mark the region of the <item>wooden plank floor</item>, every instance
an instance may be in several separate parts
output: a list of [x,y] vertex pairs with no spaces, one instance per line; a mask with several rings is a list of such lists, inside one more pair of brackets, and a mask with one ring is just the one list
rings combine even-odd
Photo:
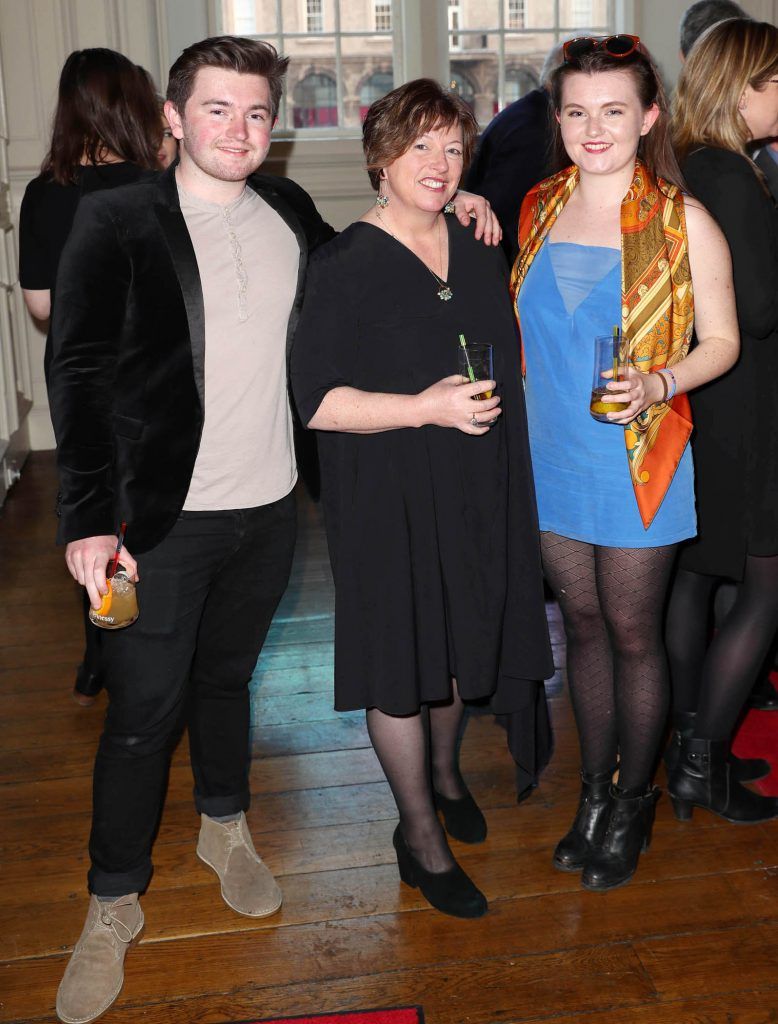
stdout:
[[[778,1019],[778,824],[736,828],[699,811],[688,826],[674,822],[667,799],[660,802],[654,844],[631,885],[604,895],[583,892],[576,876],[555,872],[549,860],[553,844],[569,825],[577,793],[576,742],[567,699],[558,680],[550,689],[558,749],[537,793],[520,807],[514,801],[512,768],[501,731],[488,716],[470,720],[463,748],[464,771],[489,820],[490,836],[482,847],[454,846],[462,863],[490,898],[491,912],[478,922],[459,922],[431,911],[419,896],[399,883],[390,840],[396,813],[358,713],[337,715],[332,711],[332,587],[319,513],[303,501],[301,537],[291,586],[276,617],[253,682],[253,803],[249,817],[256,844],[282,885],[286,899],[280,914],[260,922],[237,916],[222,904],[214,875],[194,857],[198,820],[193,810],[186,743],[176,753],[155,859],[156,871],[144,904],[147,923],[144,941],[130,953],[124,990],[105,1024],[189,1024],[416,1003],[424,1005],[428,1024],[483,1024],[531,1021],[561,1024],[760,1024]],[[78,594],[53,543],[55,479],[51,454],[33,455],[0,518],[0,857],[0,1022],[52,1021],[56,986],[83,921],[91,766],[104,704],[82,710],[68,696],[81,646]],[[564,661],[561,631],[551,609],[558,666]]]

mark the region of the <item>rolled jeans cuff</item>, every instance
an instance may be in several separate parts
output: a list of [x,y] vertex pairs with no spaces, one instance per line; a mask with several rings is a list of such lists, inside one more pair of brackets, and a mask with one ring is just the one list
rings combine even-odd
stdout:
[[143,893],[149,885],[153,871],[151,857],[145,859],[143,863],[136,868],[125,872],[106,872],[92,865],[88,874],[88,888],[90,893],[100,897],[115,899],[134,892]]
[[195,790],[194,795],[195,806],[198,813],[211,817],[222,817],[239,814],[248,810],[250,805],[250,794],[248,788],[237,794],[218,796],[204,796]]

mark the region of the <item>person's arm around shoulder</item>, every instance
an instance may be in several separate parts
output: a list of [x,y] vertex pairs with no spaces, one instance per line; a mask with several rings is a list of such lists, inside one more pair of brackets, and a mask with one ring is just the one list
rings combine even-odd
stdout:
[[[101,595],[106,593],[105,569],[117,542],[113,512],[113,395],[118,383],[118,348],[125,312],[130,269],[103,196],[95,195],[83,199],[61,258],[57,279],[57,300],[52,321],[52,360],[49,375],[50,410],[56,438],[60,486],[58,539],[66,544],[66,562],[73,577],[86,587],[93,607],[100,607]],[[121,558],[130,575],[137,577],[137,565],[131,554],[124,548]]]
[[[740,345],[730,254],[725,237],[715,221],[699,202],[687,197],[685,204],[689,257],[694,297],[694,319],[697,344],[685,358],[671,367],[676,383],[676,394],[688,392],[727,372],[737,361]],[[607,384],[609,391],[628,391],[631,400],[623,412],[609,415],[609,419],[616,423],[627,424],[650,405],[664,401],[665,390],[659,373],[644,373],[632,368],[625,384]]]

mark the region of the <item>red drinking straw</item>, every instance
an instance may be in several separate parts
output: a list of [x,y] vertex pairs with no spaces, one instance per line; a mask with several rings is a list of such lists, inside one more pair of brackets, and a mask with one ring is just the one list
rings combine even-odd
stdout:
[[127,523],[122,521],[118,535],[117,547],[109,565],[109,570],[105,577],[109,579],[113,577],[117,570],[120,552],[123,546]]

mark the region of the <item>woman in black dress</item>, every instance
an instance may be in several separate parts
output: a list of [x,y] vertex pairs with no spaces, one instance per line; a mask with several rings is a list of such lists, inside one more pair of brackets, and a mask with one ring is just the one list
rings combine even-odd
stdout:
[[[765,762],[745,762],[727,758],[731,734],[778,626],[778,213],[761,173],[746,153],[750,142],[778,134],[778,28],[748,19],[731,19],[712,27],[694,46],[680,76],[674,107],[674,135],[683,172],[690,189],[717,220],[730,246],[741,340],[741,358],[730,372],[691,393],[699,536],[682,549],[668,613],[668,646],[674,695],[675,734],[668,756],[670,792],[678,818],[689,819],[694,805],[705,807],[732,822],[755,822],[778,816],[778,801],[757,795],[739,784],[764,775]],[[736,600],[710,641],[710,614],[714,590],[723,579],[739,583]]]
[[[306,285],[306,299],[292,354],[293,389],[302,420],[318,432],[326,526],[336,587],[335,668],[336,707],[340,710],[367,708],[368,731],[399,808],[400,822],[393,837],[402,880],[419,888],[433,906],[456,916],[477,917],[488,909],[484,896],[455,862],[435,811],[441,809],[448,833],[466,842],[482,841],[487,827],[458,770],[457,738],[465,700],[489,697],[494,711],[509,712],[521,706],[522,680],[546,678],[553,672],[544,610],[537,527],[518,354],[503,254],[476,241],[471,228],[444,214],[472,150],[477,127],[468,107],[428,79],[399,87],[370,107],[364,125],[363,141],[371,183],[378,193],[375,207],[314,256]],[[489,342],[494,346],[496,395],[476,403],[472,399],[495,384],[466,382],[457,372],[460,334],[470,343]]]
[[[50,148],[39,175],[27,185],[20,212],[20,282],[27,309],[37,321],[46,322],[50,318],[59,261],[81,198],[87,192],[133,183],[147,172],[158,169],[157,156],[162,129],[151,77],[121,54],[101,47],[76,51],[69,56],[61,73]],[[99,632],[88,620],[89,599],[85,596],[86,651],[75,681],[74,698],[87,707],[101,687],[97,652]],[[43,369],[47,374],[50,357],[50,343],[47,338]]]

